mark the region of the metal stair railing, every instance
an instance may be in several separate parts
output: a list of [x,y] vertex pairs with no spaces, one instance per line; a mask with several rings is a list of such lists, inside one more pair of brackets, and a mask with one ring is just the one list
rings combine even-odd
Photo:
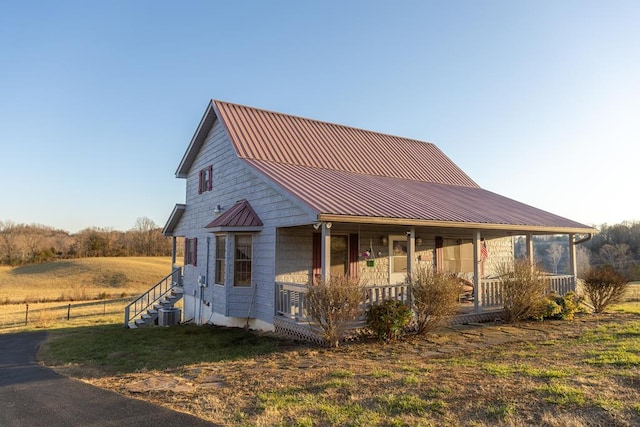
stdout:
[[136,318],[155,303],[170,292],[174,288],[182,286],[182,267],[176,267],[171,273],[160,281],[146,292],[127,305],[124,310],[124,326],[128,329],[130,320]]

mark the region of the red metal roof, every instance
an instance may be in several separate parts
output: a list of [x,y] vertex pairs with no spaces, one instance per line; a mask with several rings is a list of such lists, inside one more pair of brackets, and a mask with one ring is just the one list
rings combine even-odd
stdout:
[[257,109],[218,101],[213,101],[238,153],[241,158],[355,173],[376,176],[384,176],[461,186],[476,187],[479,186],[433,144],[405,138]]
[[239,201],[209,224],[204,227],[206,228],[221,227],[261,227],[263,223],[253,209],[247,200]]
[[[346,220],[387,218],[426,223],[445,223],[457,226],[502,226],[506,229],[581,232],[594,232],[593,228],[482,189],[433,144],[414,140],[217,101],[212,101],[215,107],[215,114],[221,119],[240,158],[317,212],[319,216],[343,216]],[[207,227],[226,220],[222,216]]]

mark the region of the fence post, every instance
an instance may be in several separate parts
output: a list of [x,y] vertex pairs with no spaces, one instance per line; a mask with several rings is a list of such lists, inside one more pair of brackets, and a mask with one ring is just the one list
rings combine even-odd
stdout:
[[70,320],[70,314],[71,304],[68,304],[67,319],[67,321]]
[[28,315],[29,309],[29,305],[30,304],[26,303],[25,320],[25,326],[27,326],[28,322]]

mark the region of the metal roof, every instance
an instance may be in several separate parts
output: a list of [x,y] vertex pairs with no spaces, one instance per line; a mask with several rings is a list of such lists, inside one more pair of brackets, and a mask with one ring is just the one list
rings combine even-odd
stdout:
[[587,233],[597,231],[593,228],[482,189],[433,144],[410,139],[213,100],[210,105],[214,114],[222,121],[238,156],[266,177],[314,210],[319,218],[331,218],[354,222],[377,222],[487,228],[525,231]]
[[315,120],[297,117],[218,101],[213,101],[228,132],[240,158],[357,173],[365,175],[391,177],[461,186],[478,187],[476,183],[472,180],[440,150],[434,144]]
[[205,228],[226,227],[261,227],[263,223],[253,209],[247,200],[239,201],[209,224],[205,226]]

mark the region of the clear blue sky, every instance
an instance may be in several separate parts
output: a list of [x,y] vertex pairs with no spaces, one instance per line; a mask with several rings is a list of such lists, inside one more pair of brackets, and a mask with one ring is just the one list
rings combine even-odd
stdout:
[[208,102],[212,98],[434,142],[485,189],[590,225],[640,219],[639,175],[640,109],[640,1],[632,1],[296,1],[54,1],[0,0],[0,220],[50,225],[73,232],[91,226],[129,230],[142,215],[163,226],[175,203],[184,202],[184,182],[173,175]]

